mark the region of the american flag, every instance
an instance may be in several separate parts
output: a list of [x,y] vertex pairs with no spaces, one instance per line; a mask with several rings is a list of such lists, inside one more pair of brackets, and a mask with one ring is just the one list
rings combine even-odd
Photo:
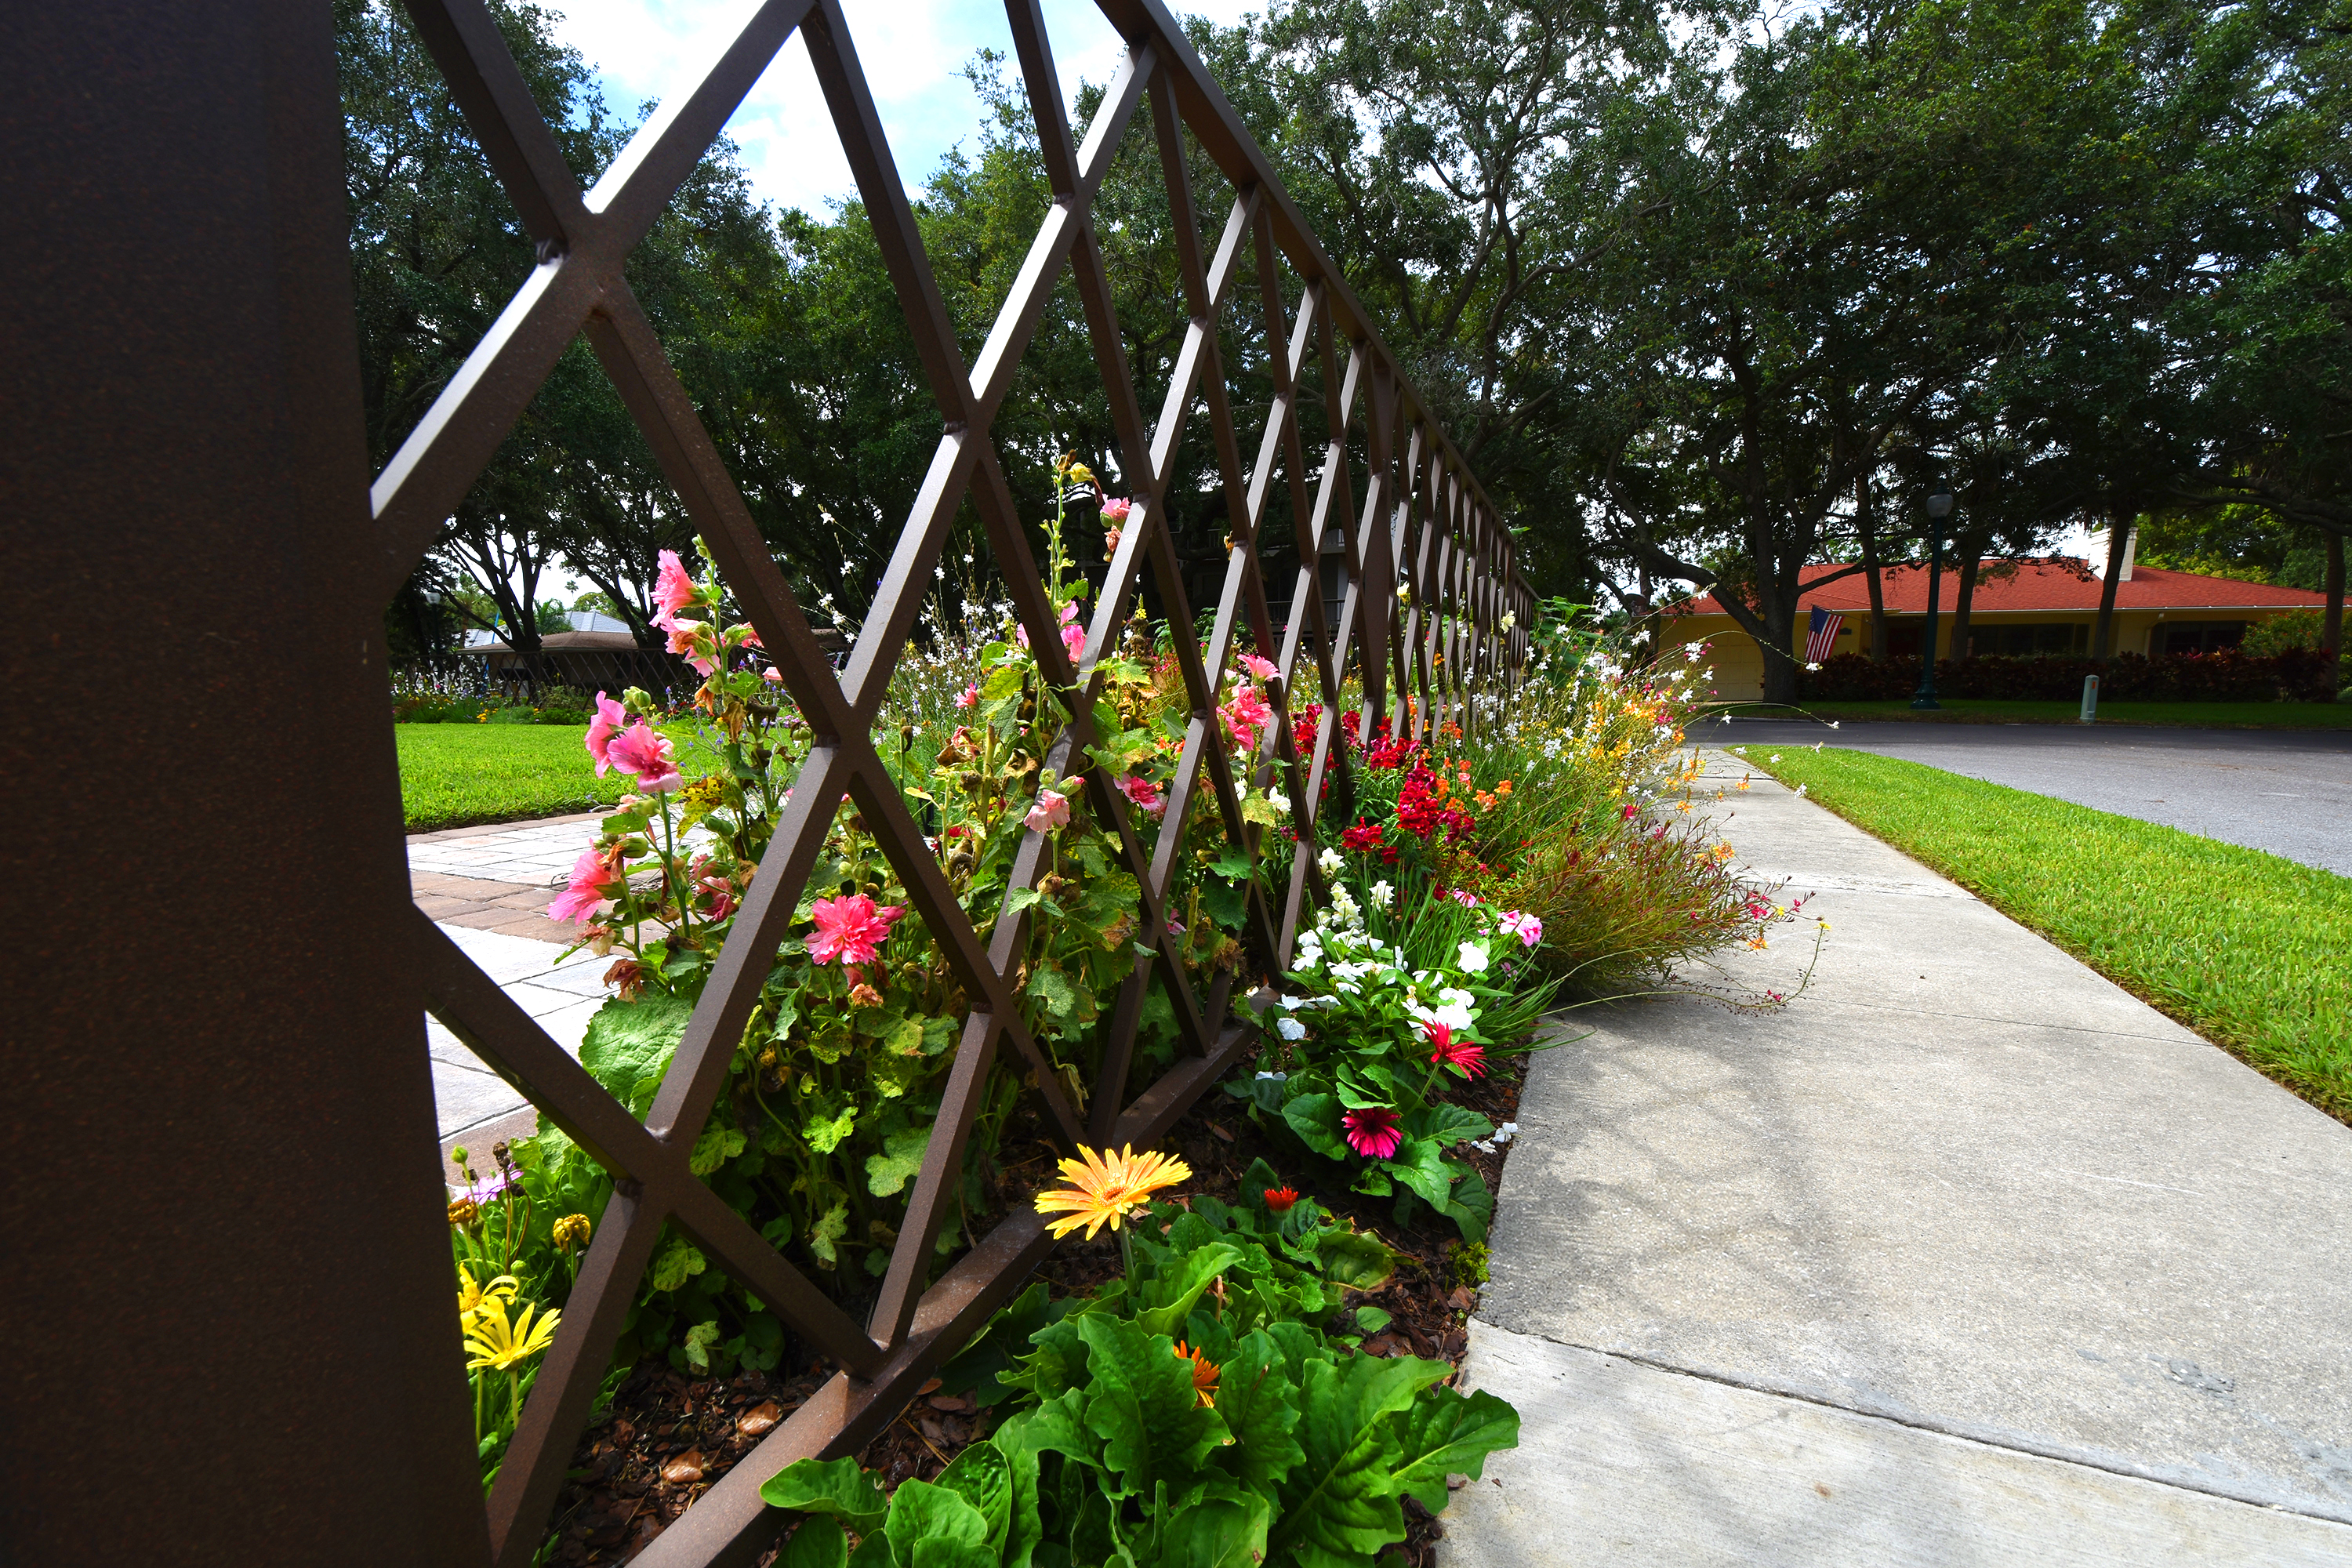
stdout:
[[1819,663],[1831,657],[1842,626],[1843,616],[1815,606],[1811,609],[1809,637],[1806,649],[1807,662]]

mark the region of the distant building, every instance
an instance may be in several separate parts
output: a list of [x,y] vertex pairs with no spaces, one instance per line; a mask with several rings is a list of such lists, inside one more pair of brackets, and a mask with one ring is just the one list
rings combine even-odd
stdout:
[[[2234,647],[2255,621],[2325,604],[2320,593],[2136,565],[2127,559],[2116,585],[2110,652],[2162,657]],[[2097,573],[2078,561],[1983,563],[1971,604],[1967,656],[2088,656],[2103,584]],[[1709,594],[1670,614],[1660,635],[1667,647],[1707,640],[1716,692],[1730,700],[1760,699],[1764,684],[1759,647]],[[1814,606],[1843,618],[1830,654],[1870,654],[1870,595],[1866,575],[1857,571],[1816,588],[1802,589],[1790,654],[1804,663]],[[1928,574],[1924,566],[1897,566],[1881,571],[1890,657],[1918,657],[1923,638]],[[1959,574],[1948,563],[1943,572],[1937,617],[1937,658],[1956,658],[1951,638]],[[1827,563],[1801,570],[1805,584],[1847,568]]]

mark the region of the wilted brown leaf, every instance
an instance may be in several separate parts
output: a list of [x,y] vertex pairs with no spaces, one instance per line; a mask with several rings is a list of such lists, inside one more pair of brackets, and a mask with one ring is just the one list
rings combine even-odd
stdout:
[[688,1485],[701,1480],[704,1476],[706,1460],[698,1447],[674,1457],[662,1466],[660,1473],[663,1481],[675,1485]]
[[742,1413],[736,1421],[737,1431],[747,1436],[758,1436],[772,1429],[781,1421],[782,1414],[781,1407],[775,1401],[770,1400]]

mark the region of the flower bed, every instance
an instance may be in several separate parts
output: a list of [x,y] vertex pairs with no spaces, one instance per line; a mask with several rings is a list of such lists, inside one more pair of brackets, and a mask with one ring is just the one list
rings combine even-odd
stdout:
[[[1222,971],[1258,995],[1267,1032],[1222,1112],[1195,1110],[1178,1209],[1157,1209],[1111,1280],[1052,1271],[1028,1338],[1073,1321],[1115,1335],[1087,1351],[1115,1364],[1181,1339],[1198,1370],[1284,1347],[1284,1409],[1310,1410],[1320,1388],[1381,1387],[1383,1428],[1348,1440],[1402,1444],[1465,1404],[1445,1389],[1509,1131],[1510,1062],[1557,992],[1671,976],[1675,963],[1752,933],[1779,914],[1733,880],[1704,828],[1658,809],[1696,682],[1628,676],[1601,645],[1554,638],[1513,696],[1483,698],[1472,727],[1344,723],[1344,763],[1326,777],[1349,811],[1325,810],[1316,857],[1328,896],[1282,976],[1245,942],[1252,903],[1288,887],[1287,800],[1263,777],[1237,779],[1238,837],[1205,782],[1174,825],[1171,948],[1192,984]],[[971,1005],[855,803],[793,800],[811,743],[749,626],[730,623],[723,590],[667,556],[656,593],[671,647],[705,676],[693,704],[717,766],[691,779],[645,693],[598,694],[585,744],[599,771],[632,779],[549,910],[613,963],[580,1056],[592,1075],[642,1118],[773,838],[806,813],[826,826],[820,853],[691,1158],[692,1170],[837,1302],[863,1308],[889,1263]],[[893,688],[897,786],[980,939],[1013,919],[1022,1018],[1044,1054],[1043,1078],[1005,1053],[989,1068],[936,1249],[944,1260],[1037,1192],[1052,1150],[1034,1098],[1050,1085],[1083,1112],[1118,1011],[1139,1019],[1129,1092],[1175,1058],[1178,1014],[1152,972],[1122,827],[1147,837],[1165,818],[1192,713],[1169,633],[1138,620],[1102,660],[1092,756],[1118,785],[1089,793],[1052,749],[1056,696],[1002,608],[945,625]],[[556,1561],[615,1561],[725,1469],[814,1387],[811,1352],[673,1229],[640,1282],[557,1529]],[[1005,1422],[993,1385],[941,1389],[909,1426],[938,1468],[869,1450],[887,1479],[942,1486],[988,1526],[980,1546],[1005,1552],[1012,1539],[965,1485],[1062,1488],[1036,1504],[1047,1533],[1210,1531],[1298,1557],[1313,1531],[1273,1448],[1234,1467],[1190,1451],[1173,1514],[1135,1512],[1136,1466],[1039,1438],[1055,1400],[1093,1398],[1077,1373]],[[562,1132],[547,1128],[482,1160],[451,1210],[486,1485],[494,1475],[612,1182]],[[1215,691],[1217,721],[1244,758],[1272,743],[1271,664],[1244,655]],[[1061,547],[1069,501],[1089,493],[1084,471],[1066,467],[1049,533],[1048,599],[1074,644],[1087,588]],[[1412,1479],[1369,1501],[1381,1532],[1349,1537],[1364,1560],[1443,1497]],[[868,1545],[905,1532],[835,1470],[825,1493]],[[1270,1269],[1286,1280],[1283,1310],[1230,1319],[1232,1293],[1262,1289]],[[1140,1212],[1115,1192],[1074,1199],[1097,1222]],[[1200,1431],[1240,1432],[1204,1384]],[[1151,1295],[1179,1275],[1198,1281],[1182,1311]],[[1324,716],[1309,710],[1290,737],[1309,757]],[[1021,855],[1045,858],[1034,883],[1008,895]],[[942,1497],[915,1493],[933,1513],[970,1525]]]

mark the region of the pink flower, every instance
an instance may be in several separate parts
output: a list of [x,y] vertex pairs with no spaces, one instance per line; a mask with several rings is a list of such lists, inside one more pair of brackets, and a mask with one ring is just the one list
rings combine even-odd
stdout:
[[705,623],[672,617],[657,623],[668,633],[667,651],[675,655],[685,655],[698,672],[707,677],[716,668],[716,661],[705,653],[697,635],[706,630]]
[[709,876],[699,879],[695,884],[698,890],[709,900],[704,918],[714,922],[729,918],[737,907],[736,889],[732,882],[723,876]]
[[1446,896],[1465,907],[1476,907],[1478,900],[1475,895],[1462,889],[1454,889]]
[[1375,1107],[1349,1111],[1342,1118],[1347,1143],[1358,1152],[1370,1158],[1385,1159],[1394,1154],[1403,1140],[1397,1114],[1393,1110]]
[[622,853],[617,844],[603,851],[592,847],[581,852],[570,874],[566,888],[548,905],[547,917],[555,921],[575,921],[584,925],[612,895],[606,889],[619,886],[624,879],[620,868]]
[[1639,806],[1634,803],[1630,802],[1622,808],[1622,818],[1629,820],[1638,815]]
[[596,773],[600,777],[609,771],[607,750],[612,738],[626,721],[626,713],[621,704],[608,698],[601,689],[595,696],[595,716],[589,727],[585,739],[586,751],[596,762]]
[[1499,927],[1506,933],[1518,936],[1526,947],[1532,948],[1540,943],[1543,929],[1541,921],[1532,914],[1513,910],[1505,913],[1499,920]]
[[980,700],[980,689],[976,682],[968,685],[964,691],[956,698],[955,706],[960,710],[968,710],[977,706]]
[[1156,816],[1165,810],[1166,803],[1152,780],[1136,775],[1132,775],[1120,780],[1120,789],[1136,806],[1149,816]]
[[1068,657],[1075,665],[1083,656],[1087,637],[1085,627],[1076,625],[1065,625],[1061,630],[1060,637]]
[[1100,504],[1098,515],[1107,526],[1123,525],[1132,509],[1132,500],[1123,498],[1106,498]]
[[676,788],[681,778],[674,763],[672,742],[642,719],[610,742],[605,754],[611,764],[636,776],[637,788],[650,794],[658,794]]
[[1024,818],[1024,826],[1032,830],[1044,831],[1066,826],[1070,818],[1067,797],[1052,790],[1041,790]]
[[1484,1076],[1483,1046],[1467,1040],[1455,1041],[1450,1026],[1434,1020],[1423,1023],[1423,1032],[1432,1048],[1429,1058],[1433,1065],[1442,1065],[1454,1069],[1469,1079]]
[[698,591],[677,552],[663,549],[658,555],[658,572],[655,593],[655,602],[665,617],[672,616],[695,601]]
[[815,931],[805,943],[812,958],[820,963],[840,960],[845,965],[872,963],[877,959],[879,944],[887,937],[892,924],[905,913],[901,906],[877,907],[870,897],[862,893],[847,897],[817,900],[811,909]]
[[1239,660],[1244,668],[1256,679],[1263,680],[1275,677],[1278,672],[1278,668],[1273,662],[1255,654],[1244,654]]
[[762,679],[766,681],[781,683],[783,679],[779,668],[772,666],[762,671]]
[[1244,686],[1220,711],[1227,722],[1235,748],[1244,753],[1255,752],[1260,735],[1274,718],[1273,711],[1255,687]]
[[1106,531],[1105,541],[1107,552],[1115,554],[1120,547],[1124,530],[1114,528]]

